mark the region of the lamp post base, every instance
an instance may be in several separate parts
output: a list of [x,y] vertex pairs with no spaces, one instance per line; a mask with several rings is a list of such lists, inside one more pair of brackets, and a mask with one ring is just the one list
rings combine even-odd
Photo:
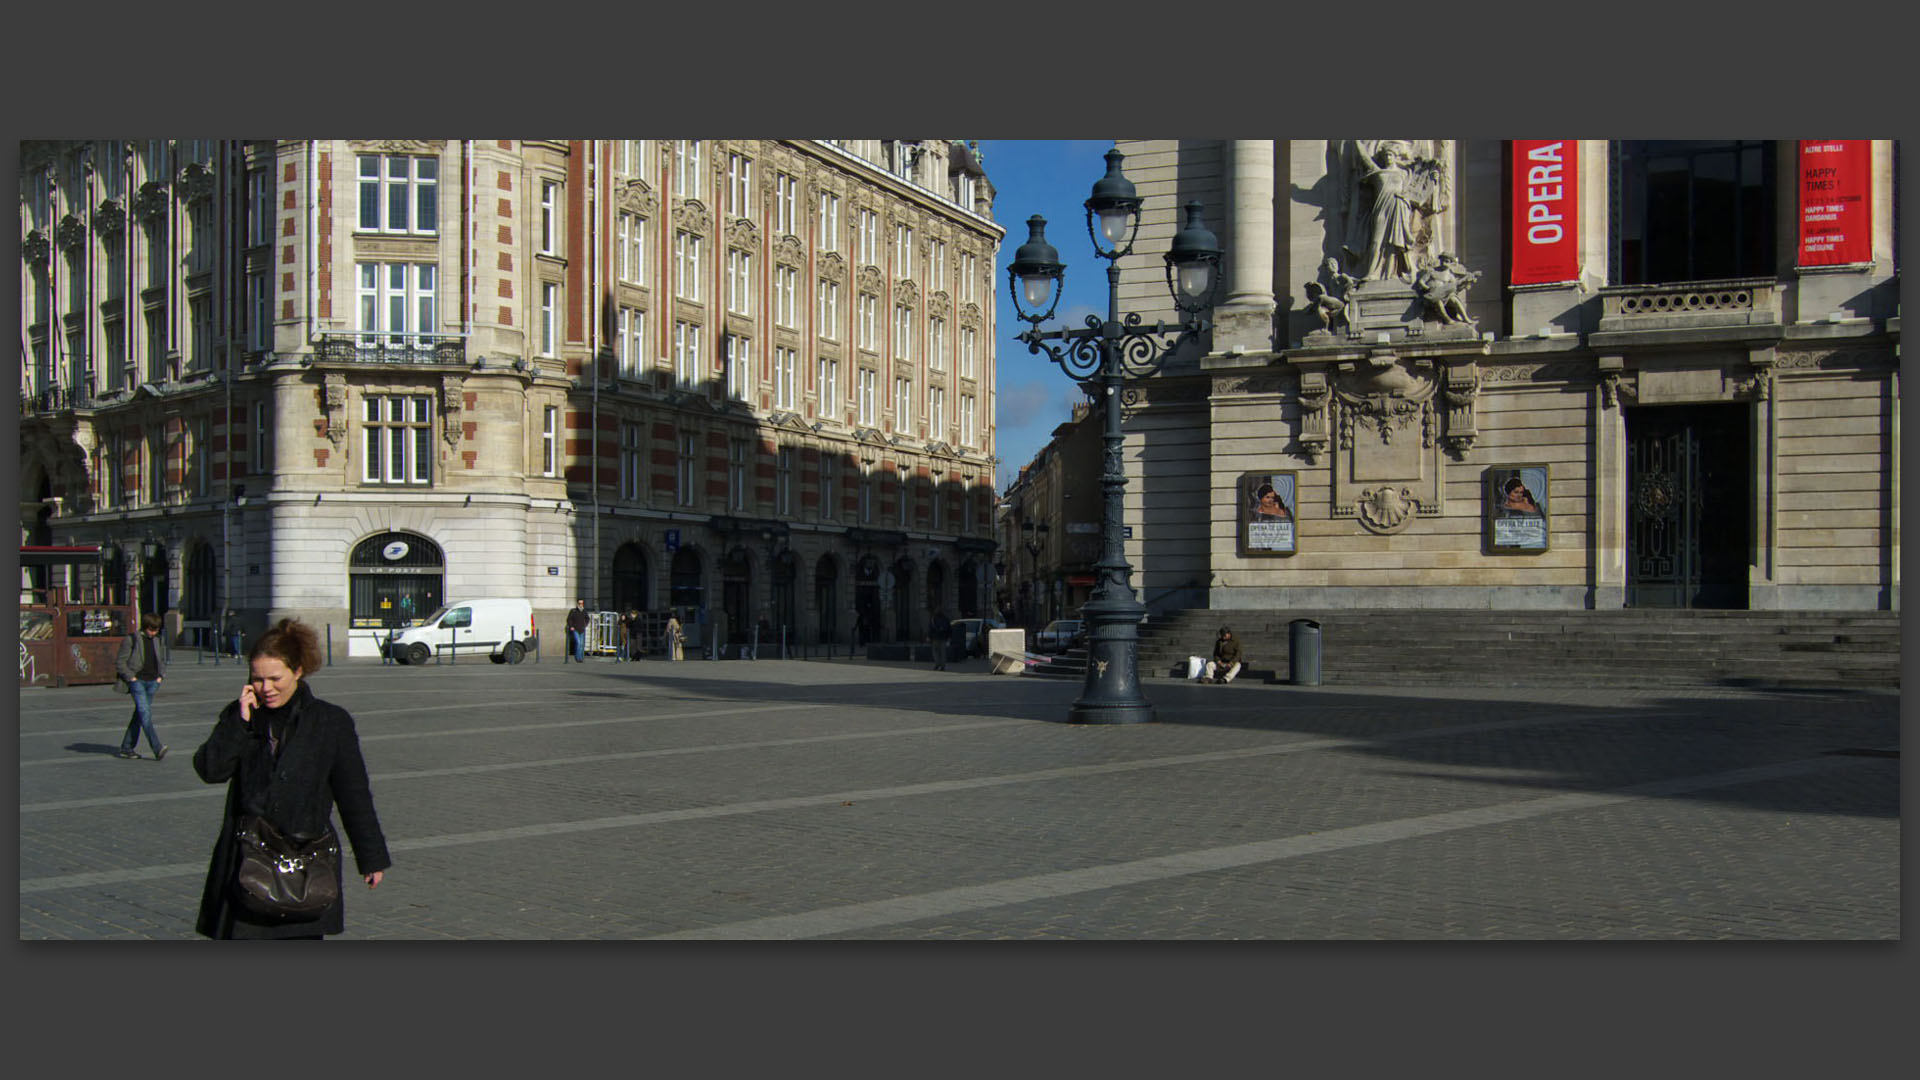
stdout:
[[[1155,710],[1142,694],[1138,674],[1138,627],[1144,612],[1128,591],[1110,590],[1103,586],[1081,611],[1088,624],[1088,665],[1082,694],[1071,708],[1070,722],[1108,724],[1153,722]],[[1126,569],[1123,562],[1118,569],[1123,576]]]
[[1142,700],[1133,702],[1089,703],[1084,700],[1075,703],[1070,712],[1069,721],[1073,723],[1106,724],[1146,723],[1155,721],[1155,711],[1151,704]]

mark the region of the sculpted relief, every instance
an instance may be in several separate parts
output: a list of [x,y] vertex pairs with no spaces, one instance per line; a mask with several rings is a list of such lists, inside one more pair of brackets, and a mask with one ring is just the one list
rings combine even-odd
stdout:
[[1342,175],[1336,175],[1340,226],[1340,255],[1347,273],[1358,283],[1394,278],[1409,283],[1423,261],[1434,258],[1443,245],[1439,218],[1451,205],[1451,173],[1445,140],[1348,140],[1334,144]]

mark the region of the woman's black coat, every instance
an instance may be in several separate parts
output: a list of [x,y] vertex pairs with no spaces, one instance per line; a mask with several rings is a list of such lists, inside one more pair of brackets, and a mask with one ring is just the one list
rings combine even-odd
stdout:
[[240,720],[238,701],[227,704],[209,738],[193,755],[194,770],[208,783],[228,782],[229,788],[219,836],[213,852],[196,927],[200,934],[215,938],[264,938],[337,934],[344,931],[343,903],[335,902],[316,922],[270,923],[256,919],[233,903],[230,890],[237,866],[236,821],[243,812],[262,813],[285,834],[312,837],[326,832],[336,805],[361,877],[392,865],[372,800],[370,786],[353,719],[347,711],[314,697],[303,679],[286,705],[286,734],[277,760],[267,737],[267,710],[255,708],[251,724]]

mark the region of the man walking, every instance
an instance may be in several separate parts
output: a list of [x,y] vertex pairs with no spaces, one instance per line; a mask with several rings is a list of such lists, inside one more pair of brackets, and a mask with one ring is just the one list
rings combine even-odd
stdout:
[[946,670],[949,641],[951,634],[951,623],[942,611],[937,610],[932,614],[929,632],[934,660],[933,670]]
[[567,613],[566,624],[568,653],[576,663],[584,663],[584,647],[589,621],[584,598],[576,601],[576,607]]
[[133,713],[117,754],[121,758],[132,759],[138,756],[135,749],[143,729],[156,762],[162,760],[169,750],[158,738],[151,716],[153,694],[164,677],[166,663],[157,639],[161,626],[160,615],[145,612],[140,618],[140,632],[124,639],[116,658],[116,673],[127,685],[133,704]]

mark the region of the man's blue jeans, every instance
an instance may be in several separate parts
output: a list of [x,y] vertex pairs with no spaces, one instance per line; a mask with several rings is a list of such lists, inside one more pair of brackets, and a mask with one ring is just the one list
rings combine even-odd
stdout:
[[131,752],[138,744],[140,734],[143,729],[150,747],[156,754],[161,745],[152,721],[151,710],[152,697],[158,682],[150,680],[135,680],[129,684],[129,691],[135,707],[120,748],[123,752]]
[[568,649],[575,662],[584,663],[584,634],[570,629],[568,633]]

